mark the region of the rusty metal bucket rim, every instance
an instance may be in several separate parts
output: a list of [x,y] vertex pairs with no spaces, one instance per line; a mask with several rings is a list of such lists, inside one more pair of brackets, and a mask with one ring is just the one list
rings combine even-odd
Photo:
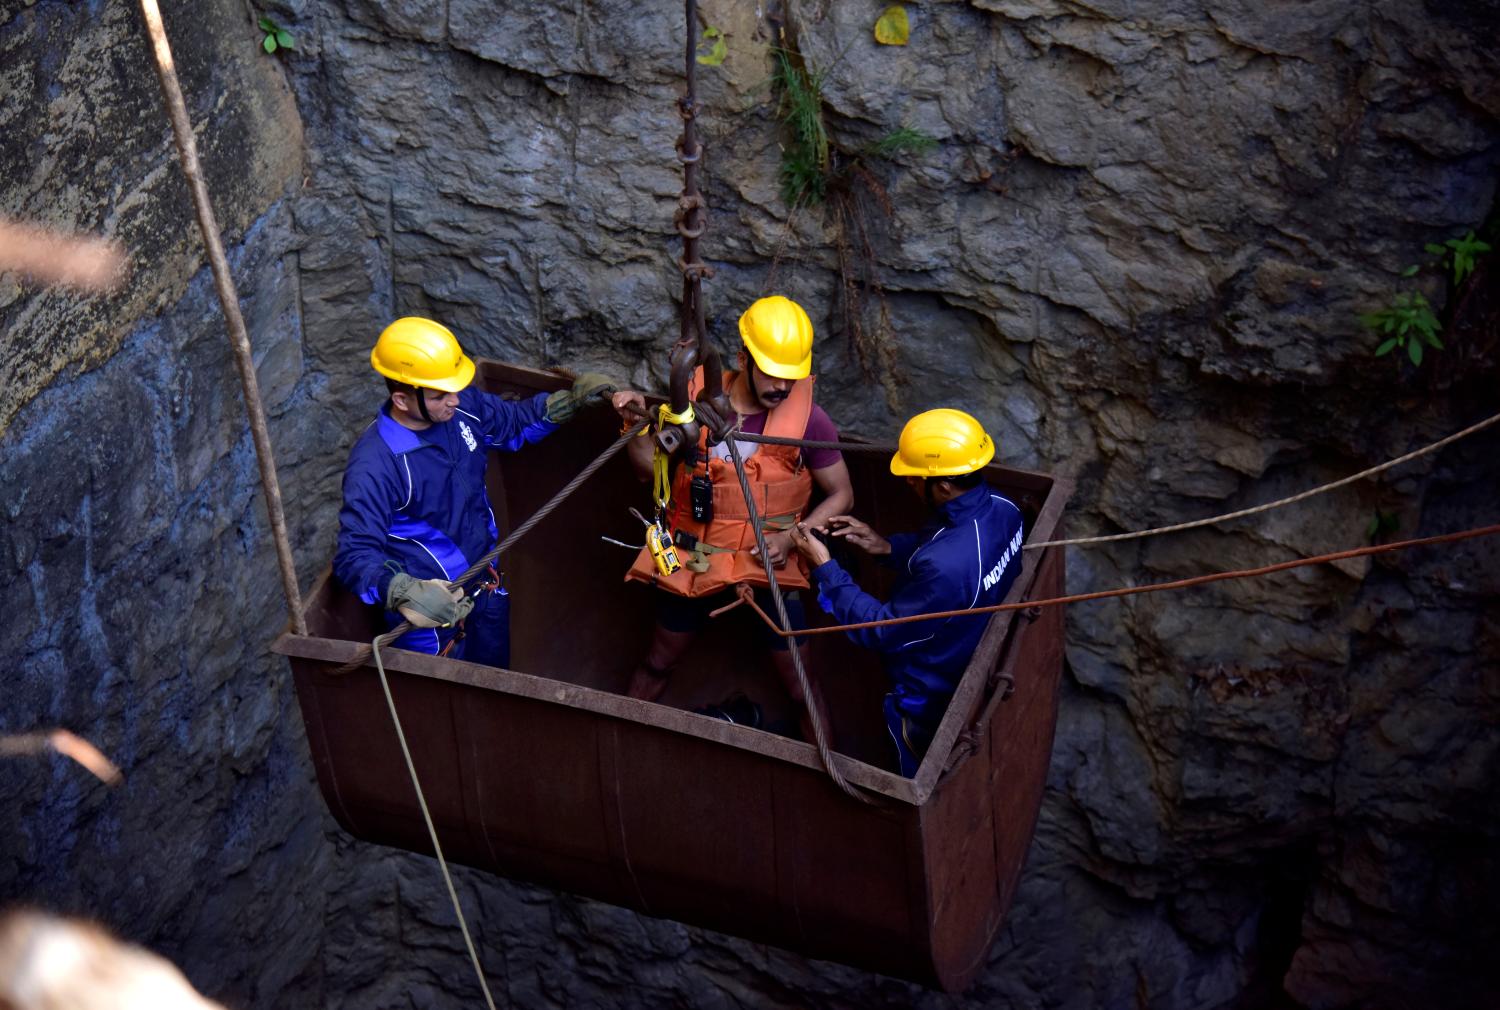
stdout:
[[[553,704],[560,704],[703,739],[822,771],[815,749],[809,744],[689,712],[535,674],[390,648],[382,654],[387,671],[482,688]],[[1017,615],[1014,611],[993,614],[978,648],[966,668],[930,748],[915,777],[911,779],[835,752],[836,767],[850,782],[901,803],[920,808],[943,783],[948,756],[962,728],[983,713],[974,709],[982,698],[994,652],[1002,646]],[[271,650],[280,655],[342,664],[351,661],[366,643],[293,634],[288,627],[274,642]],[[1043,505],[1043,513],[1032,529],[1043,528],[1050,537],[1070,496],[1072,482],[1064,478],[1013,470],[1053,481]],[[1007,603],[1023,599],[1032,589],[1044,555],[1037,555],[1006,596]],[[326,568],[309,594],[307,606],[322,593],[333,574]],[[353,676],[373,674],[373,667],[367,666]]]
[[[589,711],[599,715],[637,723],[730,746],[824,773],[815,749],[809,744],[701,715],[539,675],[391,648],[381,651],[386,671],[444,681]],[[912,780],[836,752],[834,762],[847,780],[904,805],[920,806],[927,796],[919,796]],[[275,654],[342,665],[354,659],[365,643],[296,634],[286,629],[271,646]],[[318,597],[331,573],[325,571],[308,600]],[[375,676],[372,665],[344,676]]]

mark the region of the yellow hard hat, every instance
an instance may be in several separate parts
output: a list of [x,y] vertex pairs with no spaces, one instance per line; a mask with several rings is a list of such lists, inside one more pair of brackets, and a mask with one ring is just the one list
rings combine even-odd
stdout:
[[475,374],[475,364],[463,352],[451,331],[435,321],[420,317],[404,317],[394,321],[382,331],[370,356],[371,365],[380,374],[402,383],[448,392],[459,392],[468,386]]
[[777,294],[757,300],[740,316],[739,327],[744,346],[760,370],[773,377],[794,380],[805,378],[810,374],[813,327],[805,311],[797,303]]
[[908,421],[900,434],[897,453],[891,459],[890,470],[896,476],[943,477],[966,474],[978,470],[990,462],[995,452],[994,443],[976,419],[963,411],[947,408],[939,408],[916,415]]

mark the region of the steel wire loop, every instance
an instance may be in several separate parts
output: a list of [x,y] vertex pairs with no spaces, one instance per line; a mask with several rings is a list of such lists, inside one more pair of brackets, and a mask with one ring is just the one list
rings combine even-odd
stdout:
[[[802,660],[800,649],[795,641],[788,642],[795,672],[815,739],[815,744],[821,761],[830,778],[846,794],[863,803],[875,805],[876,801],[872,797],[848,783],[835,766],[827,737]],[[770,558],[753,492],[745,472],[743,462],[733,436],[725,440],[733,461],[766,577],[781,624],[776,632],[784,637],[795,635],[790,629],[790,622]],[[751,600],[745,601],[766,619],[766,615]]]

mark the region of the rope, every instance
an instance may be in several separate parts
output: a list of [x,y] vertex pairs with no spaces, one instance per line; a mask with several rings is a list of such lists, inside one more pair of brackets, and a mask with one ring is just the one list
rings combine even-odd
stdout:
[[[1500,534],[1500,524],[1437,536],[1402,541],[1332,553],[1250,569],[1227,571],[1145,586],[1120,588],[1034,601],[1025,601],[965,609],[941,611],[841,625],[805,629],[794,633],[800,635],[828,634],[975,614],[983,614],[1037,608],[1147,593],[1182,589],[1206,583],[1267,575],[1295,568],[1411,548]],[[790,637],[793,633],[784,631],[751,599],[743,601],[754,610],[774,633],[782,637]],[[722,608],[717,614],[731,608]]]
[[[772,624],[778,635],[791,637],[790,622],[770,557],[753,492],[746,476],[743,463],[734,439],[730,438],[726,442],[734,464],[767,580],[781,624],[779,628]],[[835,767],[819,712],[802,660],[801,651],[796,642],[790,642],[789,647],[795,671],[812,728],[820,760],[831,779],[843,792],[864,803],[873,804],[872,799],[849,784]],[[765,614],[756,607],[763,618],[769,621]]]
[[299,636],[307,633],[293,555],[288,535],[277,473],[249,340],[208,193],[199,164],[195,140],[174,66],[172,54],[156,0],[140,0],[168,115],[172,128],[182,170],[187,180],[227,328],[243,392],[291,626]]
[[[1500,412],[1431,444],[1346,477],[1284,498],[1232,512],[1172,525],[1111,535],[1067,539],[1024,544],[1023,550],[1032,551],[1055,546],[1081,546],[1137,539],[1211,525],[1268,511],[1305,500],[1375,475],[1438,450],[1500,422]],[[733,438],[742,441],[844,451],[892,453],[898,449],[895,445],[812,440],[752,434],[736,431]]]
[[1500,412],[1490,417],[1442,439],[1414,451],[1333,482],[1319,486],[1285,498],[1217,516],[1145,530],[1119,534],[1052,541],[1025,545],[1024,549],[1033,550],[1055,546],[1073,546],[1122,541],[1206,526],[1268,511],[1304,500],[1353,483],[1441,449],[1452,443],[1500,422]]
[[[628,443],[648,429],[650,425],[642,425],[621,435],[535,512],[503,539],[496,547],[448,585],[450,589],[460,589],[475,576],[488,570],[489,566],[503,554],[512,548]],[[371,652],[361,651],[347,663],[332,672],[336,675],[350,673],[364,665],[371,657]],[[381,646],[388,646],[413,626],[404,621],[375,640]]]
[[491,994],[442,850],[402,727],[379,652],[380,638],[378,637],[370,644],[373,658],[401,749],[437,859],[477,978],[489,1010],[495,1010],[495,1004]]

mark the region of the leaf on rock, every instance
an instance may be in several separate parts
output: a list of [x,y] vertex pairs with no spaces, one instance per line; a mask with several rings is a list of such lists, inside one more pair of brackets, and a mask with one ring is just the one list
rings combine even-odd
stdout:
[[[705,28],[703,33],[704,39],[700,41],[695,59],[698,64],[709,66],[717,66],[723,63],[727,55],[727,44],[722,30],[715,27],[710,26]],[[709,48],[704,51],[705,44]]]
[[876,22],[874,28],[874,38],[879,44],[901,46],[907,44],[910,33],[910,25],[906,9],[899,5],[891,5],[885,9]]

